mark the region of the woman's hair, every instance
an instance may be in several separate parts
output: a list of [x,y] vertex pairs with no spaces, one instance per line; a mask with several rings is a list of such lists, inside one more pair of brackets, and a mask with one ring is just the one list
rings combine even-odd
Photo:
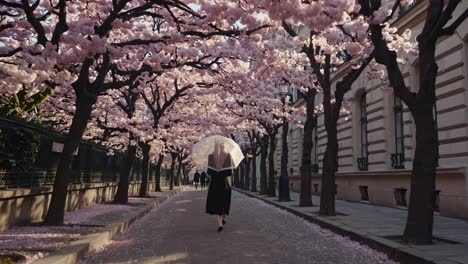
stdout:
[[220,170],[218,169],[223,169],[226,163],[226,159],[230,159],[231,158],[229,154],[225,151],[225,147],[223,143],[219,142],[215,143],[213,154],[209,155],[212,156],[211,160],[209,156],[208,160],[208,166]]

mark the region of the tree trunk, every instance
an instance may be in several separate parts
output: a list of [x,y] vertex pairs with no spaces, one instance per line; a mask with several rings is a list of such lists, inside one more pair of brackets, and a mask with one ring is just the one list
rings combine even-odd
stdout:
[[240,184],[239,186],[239,169],[240,165],[235,169],[234,170],[234,177],[233,182],[234,180],[234,186],[237,188],[239,188]]
[[251,174],[251,192],[257,192],[257,183],[256,166],[256,155],[255,157],[256,150],[254,150],[254,156],[251,160],[250,164],[251,166],[250,170]]
[[335,194],[336,190],[335,181],[335,175],[337,168],[337,153],[338,149],[337,136],[337,131],[336,120],[332,120],[330,126],[327,127],[327,144],[326,149],[323,160],[322,183],[321,187],[320,204],[320,209],[319,214],[326,216],[335,216]]
[[117,191],[115,196],[113,202],[117,204],[124,204],[128,203],[129,180],[129,179],[132,174],[136,158],[137,146],[135,145],[129,145],[128,147],[126,160],[121,172]]
[[250,159],[248,158],[244,160],[245,162],[245,175],[244,190],[245,190],[249,191],[250,185]]
[[174,182],[175,174],[174,176],[175,169],[175,165],[177,157],[177,153],[171,153],[171,160],[170,177],[170,188],[168,189],[173,190],[174,188]]
[[267,166],[268,146],[268,136],[264,136],[262,140],[261,149],[260,171],[260,194],[265,196],[268,192],[267,185]]
[[435,52],[436,40],[423,41],[419,40],[420,62],[420,88],[415,107],[412,112],[416,128],[416,142],[411,181],[410,197],[407,220],[404,232],[404,239],[413,244],[432,244],[434,201],[435,203],[436,168],[438,161],[438,151],[437,132],[433,113],[436,100],[435,91],[437,86],[435,86],[438,67],[434,58]]
[[315,123],[314,109],[315,97],[315,92],[308,92],[305,97],[306,103],[306,113],[307,111],[306,121],[304,125],[303,144],[302,160],[301,169],[300,197],[299,206],[305,207],[308,206],[313,206],[312,197],[312,165],[311,156],[313,145],[313,130]]
[[269,165],[269,169],[268,174],[269,172],[268,191],[268,196],[271,197],[276,197],[275,176],[274,162],[276,146],[276,136],[277,132],[274,132],[269,135],[269,139],[270,149],[268,159]]
[[179,160],[177,167],[177,172],[175,180],[175,184],[176,186],[180,186],[181,185],[182,169],[182,160],[180,157]]
[[65,140],[63,149],[58,166],[54,183],[52,196],[48,211],[44,221],[44,225],[63,225],[64,221],[65,205],[67,197],[69,178],[71,174],[71,167],[75,152],[79,146],[80,142],[85,131],[90,118],[94,102],[81,102],[77,100],[76,105],[76,109],[69,132]]
[[[435,126],[431,107],[427,107],[424,111],[422,107],[414,116],[414,120],[416,125],[416,142],[411,181],[410,199],[409,203],[407,220],[404,233],[404,237],[409,243],[418,244],[432,244],[433,220],[433,216],[435,196],[435,181],[437,157],[437,142],[435,134]],[[434,130],[434,133],[429,132]]]
[[419,89],[418,93],[412,93],[405,85],[404,78],[397,61],[397,54],[389,49],[384,40],[381,27],[371,25],[372,40],[376,49],[376,60],[380,63],[385,65],[394,93],[404,101],[412,113],[416,128],[416,142],[411,181],[410,194],[410,199],[406,224],[403,236],[406,241],[413,244],[432,244],[434,199],[435,195],[435,184],[436,166],[438,162],[438,146],[436,130],[433,114],[434,106],[436,102],[435,87],[438,70],[435,58],[435,53],[438,35],[433,26],[441,16],[438,12],[434,12],[438,7],[432,4],[440,4],[439,1],[430,1],[430,5],[427,9],[428,14],[425,25],[421,33],[417,38],[419,46]]
[[289,128],[289,124],[287,120],[283,120],[282,131],[282,138],[281,161],[281,172],[279,180],[279,192],[278,194],[280,203],[281,202],[286,201],[290,201],[289,179],[288,172],[288,144],[287,137]]
[[155,168],[155,191],[157,192],[161,192],[161,167],[164,159],[164,155],[162,154],[160,154]]
[[189,172],[186,172],[184,175],[185,181],[184,179],[184,184],[187,185],[191,184],[190,183],[189,178]]
[[148,183],[149,179],[150,163],[150,157],[149,155],[151,147],[149,144],[145,143],[141,143],[139,144],[143,154],[142,169],[142,179],[140,188],[139,193],[139,197],[143,198],[148,197]]
[[244,159],[241,163],[240,168],[240,187],[243,191],[245,188],[245,161]]

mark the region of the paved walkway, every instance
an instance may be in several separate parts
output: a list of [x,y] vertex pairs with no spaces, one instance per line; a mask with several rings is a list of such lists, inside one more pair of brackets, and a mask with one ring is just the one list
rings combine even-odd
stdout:
[[205,215],[204,210],[206,195],[206,191],[189,190],[179,194],[148,214],[119,236],[103,250],[93,254],[84,259],[82,263],[211,263],[318,263],[322,264],[343,263],[355,264],[378,263],[395,263],[387,260],[386,256],[345,238],[331,233],[301,219],[256,199],[234,192],[231,212],[224,230],[220,233],[216,232],[217,225],[213,216]]
[[[402,209],[378,206],[363,203],[340,200],[336,200],[336,208],[337,212],[342,214],[335,217],[320,217],[317,215],[319,208],[320,197],[314,195],[313,198],[314,207],[298,207],[299,193],[291,192],[291,198],[293,201],[279,203],[299,212],[310,215],[339,227],[343,227],[347,230],[351,230],[356,233],[362,236],[381,241],[383,237],[396,236],[402,235],[406,221],[407,211]],[[468,221],[441,216],[436,214],[434,221],[434,236],[448,240],[457,242],[460,244],[451,244],[438,242],[432,245],[424,246],[408,246],[388,240],[384,242],[398,248],[403,248],[408,252],[415,255],[420,256],[435,263],[454,264],[468,264]],[[249,192],[251,194],[255,195],[272,202],[277,202],[277,198],[268,197]]]

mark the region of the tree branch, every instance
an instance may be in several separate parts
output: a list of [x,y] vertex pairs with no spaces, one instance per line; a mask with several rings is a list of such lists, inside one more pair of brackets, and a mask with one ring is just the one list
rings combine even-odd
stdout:
[[170,37],[166,36],[164,36],[165,39],[153,40],[148,40],[138,39],[130,40],[125,42],[115,43],[111,43],[111,45],[119,47],[129,46],[134,45],[148,45],[152,44],[161,43],[167,44],[166,40],[170,39]]
[[291,37],[295,37],[298,36],[298,33],[293,30],[292,26],[288,24],[285,20],[281,20],[283,21],[281,22],[284,29]]
[[31,25],[33,27],[37,34],[38,43],[42,45],[43,46],[45,46],[48,41],[44,27],[42,25],[39,20],[35,17],[33,13],[34,9],[33,10],[31,6],[29,6],[29,1],[27,0],[21,0],[22,6],[21,8],[23,9],[26,15],[27,20]]
[[455,31],[464,21],[464,20],[468,18],[468,7],[451,25],[444,28],[439,32],[439,36],[448,35],[452,35]]
[[68,30],[68,28],[66,20],[67,15],[66,8],[66,0],[60,0],[58,4],[59,11],[58,15],[59,19],[56,25],[53,33],[51,43],[57,46],[57,50],[61,35]]
[[23,50],[21,47],[19,47],[5,54],[0,54],[0,58],[5,57],[9,57],[14,55],[19,52]]

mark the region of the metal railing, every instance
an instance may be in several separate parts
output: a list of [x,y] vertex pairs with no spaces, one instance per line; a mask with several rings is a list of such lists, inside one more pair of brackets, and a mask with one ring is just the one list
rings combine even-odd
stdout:
[[[0,187],[5,188],[34,188],[46,186],[53,185],[55,177],[55,171],[31,171],[29,172],[0,172]],[[69,181],[70,184],[102,183],[107,182],[118,182],[118,175],[109,173],[93,173],[88,175],[85,173],[80,173],[79,175],[73,174]]]
[[[11,119],[0,117],[0,188],[33,188],[53,184],[58,164],[60,159],[61,149],[56,147],[64,143],[64,135],[40,126],[36,124],[26,123],[20,120]],[[108,182],[117,182],[119,174],[124,158],[124,154],[116,154],[112,156],[107,156],[105,148],[99,145],[82,141],[74,158],[72,164],[72,170],[69,183],[74,184]],[[135,168],[130,180],[140,180],[142,172],[139,168],[141,161],[136,161]]]
[[358,169],[362,171],[367,171],[368,169],[368,157],[362,157],[357,159]]
[[392,168],[399,169],[403,169],[405,167],[404,164],[405,160],[404,155],[403,153],[392,153],[391,156]]

